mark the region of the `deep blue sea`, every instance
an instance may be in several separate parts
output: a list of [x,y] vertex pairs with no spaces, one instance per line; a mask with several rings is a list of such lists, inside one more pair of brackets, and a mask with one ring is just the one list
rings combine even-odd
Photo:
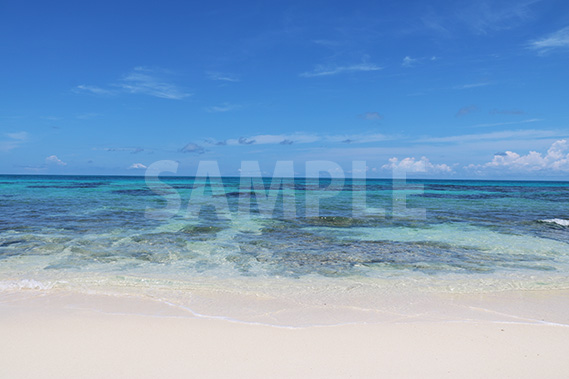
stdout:
[[[74,285],[88,287],[99,281],[116,286],[155,280],[163,284],[246,278],[270,283],[274,279],[302,280],[308,278],[331,282],[343,279],[388,282],[470,283],[469,290],[487,286],[499,288],[569,288],[569,182],[427,180],[408,180],[405,186],[386,180],[345,181],[339,188],[331,188],[326,180],[289,179],[269,190],[271,179],[265,179],[265,191],[243,185],[240,178],[222,177],[222,188],[203,178],[167,177],[153,184],[140,177],[81,176],[0,176],[0,289]],[[273,203],[257,203],[266,195],[272,195]],[[169,210],[159,218],[153,210]],[[362,198],[368,210],[362,210]],[[319,201],[315,212],[313,200]]]

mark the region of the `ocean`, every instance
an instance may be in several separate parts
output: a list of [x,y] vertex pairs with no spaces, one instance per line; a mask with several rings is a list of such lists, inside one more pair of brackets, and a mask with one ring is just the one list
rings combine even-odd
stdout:
[[[404,184],[388,179],[347,180],[335,184],[329,179],[264,179],[264,188],[269,189],[272,181],[278,185],[267,191],[247,179],[228,177],[213,179],[186,177],[162,177],[154,183],[142,177],[93,176],[24,176],[0,175],[0,291],[68,289],[93,293],[133,294],[196,302],[196,292],[208,289],[218,293],[273,297],[287,292],[291,299],[307,291],[319,299],[345,295],[355,287],[385,292],[407,289],[429,292],[462,292],[471,293],[506,290],[569,289],[569,182],[436,180],[407,180]],[[216,315],[223,315],[222,306],[216,306]]]

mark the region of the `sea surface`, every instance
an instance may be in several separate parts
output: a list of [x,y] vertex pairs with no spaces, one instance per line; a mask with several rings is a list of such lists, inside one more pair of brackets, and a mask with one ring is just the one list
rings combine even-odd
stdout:
[[[569,289],[569,182],[426,180],[408,180],[404,185],[386,179],[348,180],[333,189],[329,180],[288,179],[283,185],[269,190],[271,179],[265,179],[266,193],[250,186],[251,180],[229,177],[212,180],[189,177],[163,177],[153,184],[142,177],[94,176],[0,176],[0,291],[60,288],[72,288],[95,292],[102,288],[131,293],[139,288],[175,289],[179,294],[206,285],[239,292],[241,285],[249,291],[271,292],[284,282],[292,295],[311,285],[323,292],[353,288],[354,283],[389,289],[415,286],[421,290],[474,292],[507,289]],[[261,208],[256,202],[266,194],[274,196],[276,207]],[[315,214],[313,203],[306,203],[321,195]],[[157,218],[155,211],[169,210]],[[362,210],[362,198],[367,209]]]

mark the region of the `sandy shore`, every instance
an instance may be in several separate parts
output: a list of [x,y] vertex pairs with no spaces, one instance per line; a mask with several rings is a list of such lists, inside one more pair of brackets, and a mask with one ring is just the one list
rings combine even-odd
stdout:
[[0,311],[0,378],[95,378],[124,377],[128,378],[251,377],[401,377],[534,378],[569,378],[569,328],[567,324],[485,320],[386,322],[381,323],[292,328],[250,324],[217,319],[189,317],[174,309],[166,310],[146,300],[109,298],[81,294],[82,304],[91,303],[93,308],[77,307],[77,296],[63,296],[57,294],[24,293],[2,297]]

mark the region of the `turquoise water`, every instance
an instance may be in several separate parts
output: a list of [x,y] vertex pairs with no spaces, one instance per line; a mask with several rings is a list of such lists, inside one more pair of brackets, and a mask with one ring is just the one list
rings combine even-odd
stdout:
[[[569,288],[569,182],[547,182],[410,180],[405,187],[394,191],[392,180],[346,181],[340,192],[322,191],[317,193],[335,196],[321,200],[318,215],[306,213],[306,199],[329,184],[324,180],[315,184],[297,178],[277,197],[276,208],[270,215],[260,213],[253,190],[240,187],[240,178],[223,178],[223,189],[210,191],[208,182],[202,178],[180,177],[160,178],[167,186],[163,193],[156,193],[140,177],[24,176],[0,176],[0,280],[7,289],[17,284],[34,287],[36,281],[63,282],[88,277],[154,279],[190,283],[201,278],[297,279],[314,278],[334,280],[343,278],[387,281],[422,278],[433,280],[462,280],[476,283],[498,281],[518,285]],[[164,209],[171,199],[179,199],[179,206],[162,219],[148,218],[147,209]],[[424,216],[400,217],[398,211],[403,201],[401,195],[405,195],[407,209],[424,209]],[[354,197],[361,199],[363,193],[368,208],[381,208],[383,213],[354,211]],[[187,211],[192,191],[204,191],[205,197],[193,201],[201,211],[199,215]],[[294,205],[294,217],[284,211],[283,198]],[[251,205],[249,214],[238,213],[240,201]],[[230,212],[222,213],[224,203]]]

